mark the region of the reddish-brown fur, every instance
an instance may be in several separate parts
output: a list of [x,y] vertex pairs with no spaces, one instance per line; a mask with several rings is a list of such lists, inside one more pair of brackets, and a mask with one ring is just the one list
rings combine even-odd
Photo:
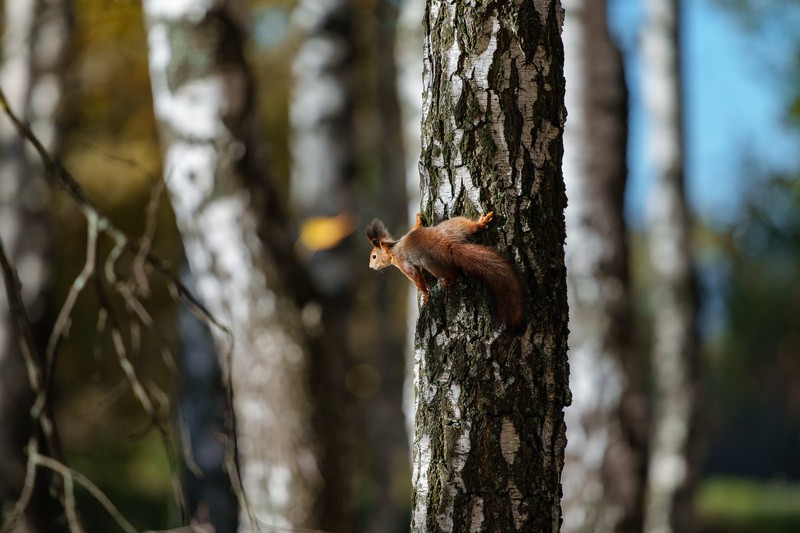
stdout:
[[517,328],[522,323],[524,308],[523,290],[517,272],[508,260],[493,248],[469,242],[469,238],[492,222],[495,215],[491,212],[475,221],[462,217],[455,217],[432,227],[423,227],[420,213],[412,230],[398,240],[394,240],[381,222],[376,219],[367,228],[367,235],[374,247],[371,253],[370,267],[377,270],[394,264],[422,291],[424,304],[428,301],[429,293],[423,272],[427,271],[447,287],[455,283],[461,272],[486,284],[493,294],[500,321],[512,328]]

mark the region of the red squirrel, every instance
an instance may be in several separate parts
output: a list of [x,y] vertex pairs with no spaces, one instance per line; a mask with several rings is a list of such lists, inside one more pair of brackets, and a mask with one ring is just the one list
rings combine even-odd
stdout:
[[380,220],[375,219],[366,227],[366,234],[373,247],[370,257],[370,268],[379,270],[393,264],[416,285],[423,295],[423,304],[428,304],[429,294],[424,275],[425,270],[437,278],[444,287],[451,287],[462,272],[486,284],[493,294],[499,320],[514,330],[522,323],[524,302],[522,289],[518,273],[509,261],[494,248],[469,242],[468,238],[489,225],[494,220],[494,213],[490,212],[475,221],[462,217],[455,217],[431,227],[423,226],[421,213],[416,214],[416,222],[409,232],[398,240],[394,239]]

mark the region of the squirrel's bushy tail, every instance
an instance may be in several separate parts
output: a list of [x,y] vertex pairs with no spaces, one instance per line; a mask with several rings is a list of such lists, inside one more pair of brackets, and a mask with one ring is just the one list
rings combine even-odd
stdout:
[[524,294],[518,273],[511,263],[505,257],[492,247],[471,243],[460,243],[454,247],[453,256],[458,266],[469,276],[476,278],[486,284],[490,289],[494,298],[499,320],[514,330],[521,325],[524,311]]

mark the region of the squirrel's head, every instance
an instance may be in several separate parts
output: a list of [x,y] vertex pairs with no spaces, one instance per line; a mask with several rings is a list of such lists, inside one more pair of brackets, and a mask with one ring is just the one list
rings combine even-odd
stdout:
[[382,222],[375,218],[366,228],[366,234],[373,247],[370,253],[370,260],[369,265],[371,269],[379,270],[391,265],[392,259],[392,253],[391,249],[396,243]]

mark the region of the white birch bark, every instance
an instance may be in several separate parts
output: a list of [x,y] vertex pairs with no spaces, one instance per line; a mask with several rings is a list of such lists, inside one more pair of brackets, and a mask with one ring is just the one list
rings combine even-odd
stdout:
[[168,2],[148,0],[143,3],[147,21],[150,65],[155,111],[161,128],[164,151],[164,172],[187,256],[201,298],[207,307],[233,331],[233,345],[218,334],[218,352],[231,355],[220,363],[232,375],[237,444],[244,494],[259,525],[242,509],[240,531],[314,526],[313,508],[320,486],[317,452],[311,425],[312,406],[308,384],[308,357],[301,321],[293,302],[285,295],[272,251],[260,239],[260,217],[270,216],[256,210],[257,190],[244,186],[264,179],[264,175],[250,175],[259,145],[253,133],[252,86],[242,57],[243,3],[219,0]]
[[643,88],[647,117],[647,146],[655,177],[648,203],[649,254],[654,274],[653,288],[654,332],[652,359],[655,399],[645,512],[645,531],[649,533],[687,532],[692,530],[691,497],[696,472],[697,436],[695,425],[698,396],[698,357],[695,325],[696,313],[690,232],[690,220],[684,190],[683,143],[679,43],[679,2],[675,0],[648,0],[645,4],[647,20],[642,43],[643,61]]
[[630,360],[628,332],[631,326],[625,223],[623,217],[623,201],[626,170],[625,160],[627,103],[621,57],[611,41],[607,26],[606,1],[586,0],[565,0],[566,15],[564,32],[566,91],[568,118],[565,128],[564,174],[569,201],[566,213],[567,234],[566,254],[570,316],[570,386],[573,400],[565,415],[568,441],[563,476],[563,532],[635,532],[641,530],[644,453],[630,437],[645,427],[632,428],[629,412],[632,403],[644,404],[636,386],[641,381],[635,373],[640,368]]
[[422,126],[422,212],[430,224],[455,215],[494,212],[498,219],[485,238],[515,262],[528,296],[523,332],[498,331],[476,283],[462,280],[453,289],[434,288],[418,322],[415,367],[416,412],[414,442],[412,532],[558,531],[561,523],[560,477],[566,443],[562,409],[569,402],[566,350],[567,323],[566,282],[563,254],[565,194],[561,171],[564,90],[561,35],[562,13],[560,1],[524,0],[476,5],[435,0],[428,2],[425,17],[423,122]]
[[[4,2],[4,32],[2,46],[3,55],[0,84],[12,109],[27,120],[46,148],[52,152],[58,149],[58,132],[56,116],[63,99],[63,76],[71,31],[71,2],[64,0],[20,0]],[[53,238],[49,210],[49,190],[42,165],[37,155],[27,149],[26,144],[9,122],[3,119],[0,123],[0,237],[18,273],[22,286],[22,295],[29,319],[40,335],[45,336],[48,325],[43,323],[46,314],[52,277],[51,255]],[[0,434],[0,505],[16,498],[23,482],[25,463],[23,449],[33,428],[29,410],[33,398],[28,382],[6,299],[0,298]],[[50,517],[40,516],[43,521]]]

